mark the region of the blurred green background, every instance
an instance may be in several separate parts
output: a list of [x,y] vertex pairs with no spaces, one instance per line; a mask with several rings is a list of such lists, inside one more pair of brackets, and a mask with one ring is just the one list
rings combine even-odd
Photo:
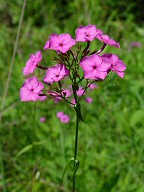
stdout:
[[[111,52],[118,55],[124,62],[127,66],[124,79],[115,76],[108,82],[100,84],[98,89],[92,92],[93,103],[88,105],[83,102],[83,112],[85,120],[85,124],[80,124],[78,158],[80,161],[80,167],[77,173],[77,192],[144,192],[144,58],[144,17],[143,10],[144,4],[143,0],[121,0],[117,1],[109,0],[54,0],[27,0],[23,23],[17,52],[14,64],[10,83],[3,110],[1,111],[2,119],[0,126],[0,191],[9,192],[50,192],[71,191],[71,183],[67,184],[72,173],[67,173],[63,184],[61,184],[61,179],[65,165],[71,158],[73,154],[75,118],[72,108],[63,103],[55,104],[51,101],[22,103],[19,98],[19,91],[24,81],[22,70],[30,54],[42,49],[48,37],[52,33],[69,33],[74,37],[76,28],[81,25],[95,24],[96,26],[118,42],[120,42],[121,48],[107,47],[105,52]],[[0,105],[2,105],[3,97],[11,61],[23,0],[0,0]],[[69,124],[62,124],[56,117],[56,113],[62,110],[72,118]],[[47,117],[44,123],[40,122],[40,117]],[[93,46],[97,46],[96,42]]]

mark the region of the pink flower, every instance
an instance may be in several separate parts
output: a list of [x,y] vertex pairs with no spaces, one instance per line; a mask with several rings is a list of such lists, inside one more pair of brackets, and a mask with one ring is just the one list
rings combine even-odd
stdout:
[[79,91],[78,89],[77,94],[79,97],[83,95],[83,92],[85,95],[84,90],[84,88],[83,87],[79,87]]
[[85,26],[80,26],[80,27],[76,29],[76,37],[75,41],[82,41],[80,42],[92,41],[97,37],[95,36],[102,34],[102,31],[98,29],[97,29],[95,25],[89,25]]
[[[47,98],[47,96],[39,96],[39,100],[41,101],[45,101]],[[41,94],[41,93],[40,92],[40,94]]]
[[50,49],[62,52],[62,53],[66,53],[69,49],[70,51],[70,48],[76,44],[75,40],[73,39],[72,38],[69,34],[64,33],[60,35],[56,34],[51,34],[48,41],[46,43],[44,47],[45,50]]
[[24,76],[28,75],[32,73],[33,73],[37,66],[41,61],[42,59],[42,55],[41,51],[39,51],[34,54],[36,55],[32,54],[31,54],[29,59],[26,63],[26,67],[23,68],[23,72]]
[[111,64],[110,68],[112,72],[113,71],[116,72],[119,77],[123,78],[124,76],[124,72],[122,71],[126,70],[126,65],[122,62],[124,61],[119,60],[118,56],[114,54],[108,53],[110,54],[105,54],[102,56],[105,60]]
[[20,90],[20,97],[21,101],[34,101],[39,100],[39,95],[41,92],[41,91],[44,87],[44,85],[40,82],[38,80],[35,76],[27,79],[26,80],[23,85],[21,89]]
[[92,103],[93,99],[90,97],[86,97],[85,100],[87,103]]
[[62,123],[68,123],[70,121],[70,117],[62,112],[63,111],[61,111],[57,113],[57,117],[59,118]]
[[98,39],[106,44],[111,45],[109,46],[114,46],[118,48],[120,48],[120,44],[118,43],[114,40],[109,37],[110,36],[103,34],[101,34],[97,36]]
[[142,46],[140,42],[131,42],[130,46],[131,45],[133,47],[141,47]]
[[57,82],[64,78],[65,76],[69,75],[69,70],[62,64],[58,64],[54,66],[49,68],[48,69],[46,72],[46,76],[44,78],[44,82],[49,83]]
[[92,90],[98,88],[98,86],[93,83],[91,84],[89,84],[89,88]]
[[65,114],[61,111],[57,113],[57,117],[60,118]]
[[67,98],[71,96],[71,93],[69,89],[65,89],[63,90],[62,91],[62,95]]
[[73,107],[76,103],[75,99],[72,99],[71,102],[72,103],[71,106]]
[[93,55],[87,56],[81,60],[80,64],[82,68],[84,71],[84,77],[87,79],[94,79],[98,80],[101,79],[105,79],[107,75],[107,70],[109,69],[110,65],[111,64],[106,61],[100,56],[96,54]]
[[42,123],[46,121],[46,118],[45,117],[41,117],[40,119],[40,123],[41,121]]

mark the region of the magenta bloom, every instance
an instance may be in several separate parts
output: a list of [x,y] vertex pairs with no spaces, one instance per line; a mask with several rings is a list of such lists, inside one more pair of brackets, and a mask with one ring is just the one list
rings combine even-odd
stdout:
[[133,47],[141,47],[142,46],[140,42],[131,42],[130,46],[131,45]]
[[[41,101],[45,101],[47,98],[47,96],[39,96],[39,100]],[[41,93],[40,92],[40,94],[41,94]]]
[[62,64],[58,64],[54,66],[47,69],[46,74],[46,76],[44,78],[44,82],[49,83],[57,82],[64,78],[64,77],[69,75],[69,70]]
[[20,97],[21,101],[34,101],[39,100],[39,95],[41,92],[41,91],[44,87],[44,85],[40,82],[38,80],[35,76],[27,79],[26,80],[23,85],[21,89],[20,90]]
[[102,34],[102,31],[98,29],[97,29],[95,25],[89,25],[85,26],[80,26],[80,27],[76,29],[76,37],[75,41],[85,42],[88,41],[93,41],[96,37],[98,35]]
[[41,121],[42,123],[46,121],[46,118],[45,117],[41,117],[40,119],[40,123]]
[[62,123],[68,123],[70,121],[70,117],[62,112],[63,111],[61,111],[57,113],[57,117],[59,118]]
[[83,95],[84,93],[85,95],[84,90],[84,88],[83,87],[79,87],[79,91],[78,89],[77,94],[79,97]]
[[26,67],[23,68],[23,72],[24,76],[28,75],[33,73],[37,66],[41,61],[42,59],[42,55],[41,51],[39,51],[34,54],[36,55],[32,54],[31,54],[29,59],[26,63]]
[[116,40],[111,39],[108,35],[102,34],[101,34],[97,36],[98,39],[104,43],[109,45],[112,46],[119,48],[120,48],[120,44],[115,41]]
[[110,54],[105,54],[101,57],[105,58],[105,60],[109,62],[111,64],[110,68],[112,72],[113,71],[116,72],[119,77],[123,78],[124,76],[124,70],[126,70],[126,65],[122,62],[124,61],[119,60],[118,56],[114,54],[108,53]]
[[93,83],[91,84],[89,84],[89,88],[92,90],[98,88],[98,86]]
[[51,34],[48,41],[46,43],[44,47],[45,50],[50,49],[62,52],[62,53],[66,53],[69,49],[70,51],[70,48],[76,44],[75,40],[73,39],[72,38],[69,34],[67,34],[65,33],[60,35],[56,34]]
[[84,72],[84,77],[87,79],[97,79],[95,80],[101,79],[105,79],[107,75],[107,70],[109,69],[110,65],[110,63],[105,60],[100,56],[96,54],[92,55],[86,57],[81,60],[80,64]]
[[69,89],[64,89],[66,90],[62,90],[62,95],[67,98],[71,96],[71,93]]
[[87,103],[92,103],[93,99],[90,97],[86,97],[85,100]]

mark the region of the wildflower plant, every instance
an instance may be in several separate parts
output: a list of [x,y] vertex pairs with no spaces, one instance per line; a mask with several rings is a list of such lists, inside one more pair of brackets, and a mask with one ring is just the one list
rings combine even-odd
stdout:
[[[74,155],[73,157],[66,167],[67,168],[70,164],[73,164],[73,173],[72,177],[73,187],[73,192],[75,191],[76,181],[76,173],[78,169],[79,165],[79,160],[77,159],[78,139],[79,122],[84,121],[81,110],[81,100],[85,95],[87,90],[91,90],[96,88],[95,82],[103,81],[112,73],[116,73],[119,77],[123,78],[126,67],[123,61],[119,59],[117,55],[110,53],[104,54],[102,53],[107,45],[117,47],[115,48],[120,48],[120,44],[115,41],[105,34],[99,29],[94,25],[89,25],[85,26],[81,26],[76,29],[76,36],[74,40],[70,34],[64,33],[59,35],[57,34],[51,34],[46,42],[44,46],[44,50],[54,50],[55,52],[53,59],[55,61],[55,65],[48,67],[42,65],[42,51],[39,51],[34,54],[31,54],[29,59],[26,63],[26,65],[23,69],[23,75],[25,76],[33,74],[36,68],[40,68],[44,73],[40,81],[35,75],[26,79],[20,91],[20,97],[21,101],[35,101],[39,100],[52,99],[56,102],[63,100],[73,106],[76,116],[76,129],[74,149]],[[102,42],[102,47],[98,50],[90,51],[91,42],[95,40],[96,39]],[[69,116],[60,111],[57,115],[61,122],[68,123],[70,119]],[[64,83],[63,82],[65,78],[67,82],[70,82],[69,89],[65,89]],[[91,103],[93,98],[85,97],[86,102]],[[83,49],[80,42],[81,42],[86,46]],[[48,61],[49,63],[52,61]]]

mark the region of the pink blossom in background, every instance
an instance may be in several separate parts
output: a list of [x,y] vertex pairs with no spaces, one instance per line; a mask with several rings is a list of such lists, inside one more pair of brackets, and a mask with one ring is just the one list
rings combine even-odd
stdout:
[[28,75],[33,73],[37,66],[41,61],[42,59],[42,55],[41,51],[39,51],[34,54],[36,55],[32,54],[31,54],[29,59],[26,63],[26,67],[23,68],[23,72],[24,76]]
[[65,33],[59,35],[57,34],[51,34],[48,41],[46,43],[44,47],[45,50],[50,49],[62,52],[62,53],[66,53],[67,51],[71,49],[71,47],[75,45],[76,43],[74,39],[72,39],[72,38],[69,34]]
[[41,121],[42,123],[46,121],[46,118],[45,117],[41,117],[40,119],[40,123]]
[[[47,98],[47,96],[39,96],[39,99],[37,100],[41,101],[45,101]],[[41,94],[41,93],[40,92],[40,94]]]
[[131,44],[131,47],[141,47],[142,46],[140,42],[131,42],[130,46]]
[[97,29],[95,25],[89,25],[85,26],[80,26],[80,27],[76,29],[76,37],[75,41],[85,42],[88,41],[93,41],[96,37],[98,35],[102,34],[102,31],[98,29]]
[[103,34],[101,34],[97,36],[98,39],[104,43],[109,45],[112,46],[119,48],[120,48],[120,44],[114,40],[109,37],[110,36]]
[[62,95],[67,98],[71,96],[71,93],[69,89],[65,89],[63,90],[62,91]]
[[95,84],[93,83],[88,85],[91,90],[98,88],[99,87]]
[[84,90],[84,88],[83,87],[79,87],[79,91],[78,89],[77,94],[79,97],[83,95],[83,92],[85,95]]
[[94,100],[90,97],[86,97],[85,100],[87,103],[92,103],[93,101]]
[[105,54],[101,56],[112,65],[110,67],[111,71],[112,71],[116,73],[117,73],[118,76],[122,78],[124,77],[124,70],[126,70],[126,66],[123,61],[120,60],[117,55],[109,53],[110,54]]
[[100,56],[96,54],[88,56],[87,56],[81,60],[80,64],[84,72],[84,77],[87,79],[93,79],[91,80],[97,79],[95,80],[101,79],[105,79],[107,75],[107,70],[109,69],[110,65],[110,63],[106,61]]
[[35,76],[27,79],[26,80],[23,85],[21,89],[20,90],[20,97],[21,101],[35,101],[39,100],[39,95],[41,92],[41,91],[44,87],[44,85],[40,82],[38,80]]
[[57,113],[57,117],[59,118],[62,123],[68,123],[70,121],[70,117],[62,112],[63,111],[61,111]]
[[69,70],[62,64],[58,64],[54,66],[47,69],[46,74],[46,75],[43,80],[45,81],[43,82],[50,83],[57,82],[64,78],[64,77],[69,75]]
[[75,99],[72,99],[71,102],[72,103],[71,106],[74,107],[72,106],[76,104],[76,103]]
[[60,118],[61,118],[62,115],[63,117],[64,113],[62,111],[58,111],[60,112],[57,112],[57,117]]

